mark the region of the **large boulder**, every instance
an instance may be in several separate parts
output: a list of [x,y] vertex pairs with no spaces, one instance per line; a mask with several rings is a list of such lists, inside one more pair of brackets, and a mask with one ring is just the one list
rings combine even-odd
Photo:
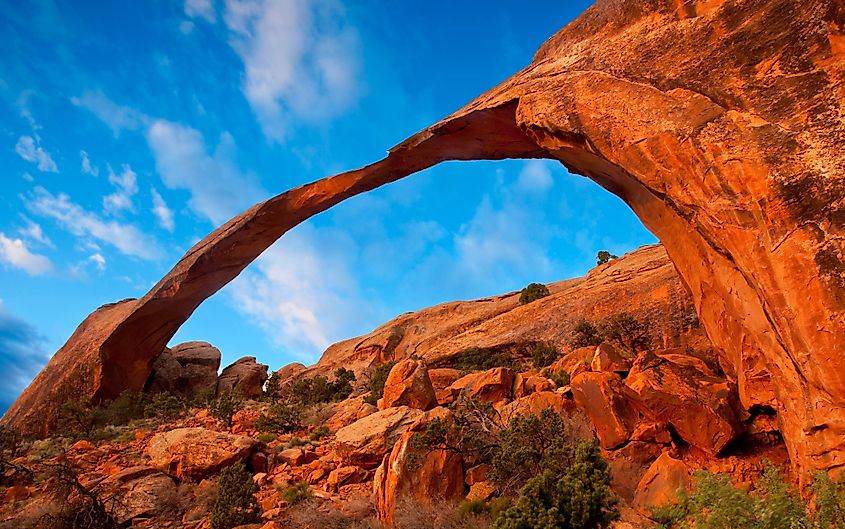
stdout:
[[691,482],[690,470],[684,462],[671,456],[668,452],[663,452],[649,467],[641,479],[637,487],[633,502],[635,507],[645,514],[649,514],[651,508],[662,506],[675,502],[678,498],[678,494],[681,489],[689,489]]
[[172,478],[155,468],[148,466],[131,467],[111,475],[97,484],[93,491],[102,497],[115,497],[120,499],[114,505],[114,514],[118,524],[123,524],[135,518],[154,516],[164,512],[171,507],[177,498],[177,488]]
[[221,373],[217,381],[217,394],[227,393],[237,390],[246,398],[257,398],[261,396],[263,391],[263,387],[268,378],[268,366],[263,364],[258,363],[255,357],[243,357],[225,368]]
[[492,404],[508,402],[512,396],[515,374],[511,368],[496,367],[486,371],[468,374],[454,382],[449,388],[453,399],[459,396],[475,399]]
[[596,349],[590,365],[592,371],[599,371],[614,372],[618,374],[623,375],[630,371],[632,364],[632,353],[627,353],[622,351],[614,345],[605,341],[600,344]]
[[437,398],[425,364],[416,360],[408,359],[396,363],[390,371],[384,386],[383,397],[379,403],[380,408],[384,409],[397,406],[406,406],[422,410],[427,410],[437,405]]
[[634,430],[639,419],[639,415],[630,400],[630,392],[627,392],[619,376],[613,373],[599,372],[586,372],[578,375],[570,382],[574,399],[579,408],[583,409],[594,428],[603,449],[614,449],[627,442]]
[[179,395],[189,400],[201,392],[206,391],[214,392],[216,388],[218,373],[221,361],[221,354],[219,350],[207,342],[193,341],[179,344],[164,351],[155,361],[151,375],[145,387],[146,393],[155,393],[164,392]]
[[378,411],[377,407],[364,401],[364,397],[360,396],[346,399],[334,405],[331,417],[326,421],[325,425],[332,431],[336,431]]
[[249,459],[260,445],[258,441],[250,437],[213,431],[202,428],[180,428],[159,433],[152,437],[147,448],[147,454],[150,459],[150,465],[177,478],[197,480],[215,474],[221,469],[237,462]]
[[385,409],[367,416],[337,431],[334,440],[334,449],[338,457],[345,463],[366,468],[375,468],[381,463],[383,456],[391,450],[393,446],[408,429],[422,412],[416,409],[404,406]]
[[717,454],[744,431],[737,411],[740,407],[735,386],[726,380],[701,371],[700,360],[678,355],[663,357],[652,354],[644,354],[638,358],[624,384],[635,394],[635,400],[650,414],[660,421],[670,424],[682,439],[712,455]]
[[411,427],[394,445],[389,455],[386,455],[376,472],[373,484],[373,493],[379,518],[387,523],[392,523],[397,503],[404,498],[409,498],[418,504],[435,505],[444,501],[455,501],[463,498],[465,491],[465,482],[463,464],[461,454],[453,450],[437,449],[431,450],[415,448],[412,444],[413,436],[423,429],[435,418],[446,421],[452,420],[450,412],[444,408],[436,408],[419,417]]

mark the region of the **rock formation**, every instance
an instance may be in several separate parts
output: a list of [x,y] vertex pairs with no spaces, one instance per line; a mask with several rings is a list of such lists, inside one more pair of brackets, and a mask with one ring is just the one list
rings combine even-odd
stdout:
[[226,393],[234,391],[238,391],[244,396],[250,398],[256,398],[261,396],[264,384],[268,378],[268,366],[263,364],[258,363],[256,357],[243,357],[226,367],[220,374],[217,380],[216,391],[217,394]]
[[209,343],[196,341],[183,343],[164,350],[154,363],[151,374],[144,388],[147,393],[165,392],[179,395],[187,399],[191,399],[204,390],[214,392],[217,385],[218,371],[221,361],[221,352]]
[[46,433],[54,422],[56,403],[84,394],[98,401],[144,385],[154,362],[176,331],[204,299],[216,292],[291,227],[345,199],[446,160],[552,157],[622,198],[663,243],[690,292],[707,334],[735,372],[743,405],[775,408],[794,463],[803,467],[831,469],[845,465],[845,236],[845,125],[841,118],[845,96],[845,7],[837,0],[741,0],[735,1],[601,0],[542,45],[529,66],[450,116],[399,144],[381,162],[296,188],[249,209],[203,239],[143,298],[105,306],[90,315],[7,413],[3,423],[27,432]]

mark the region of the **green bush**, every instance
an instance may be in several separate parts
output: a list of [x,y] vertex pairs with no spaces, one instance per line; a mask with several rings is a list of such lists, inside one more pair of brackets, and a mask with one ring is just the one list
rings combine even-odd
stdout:
[[226,392],[219,395],[210,402],[209,409],[211,416],[223,422],[230,427],[232,426],[232,420],[234,415],[243,408],[244,404],[243,400],[238,391]]
[[304,378],[296,381],[289,386],[288,393],[293,400],[303,405],[310,405],[331,402],[338,402],[347,398],[354,391],[351,383],[357,379],[353,372],[344,368],[338,368],[334,373],[334,381],[320,375],[309,378]]
[[292,437],[288,442],[288,447],[296,447],[303,446],[305,443],[301,438],[297,437]]
[[497,518],[494,524],[495,529],[524,529],[547,528],[578,529],[597,529],[606,528],[619,517],[616,500],[610,489],[611,475],[607,464],[601,456],[599,448],[595,442],[580,442],[570,464],[557,470],[547,468],[529,480],[522,489],[516,503]]
[[255,427],[259,432],[282,433],[290,433],[302,428],[301,416],[302,418],[302,407],[289,404],[281,403],[276,403],[271,405],[268,411],[260,416],[256,422]]
[[157,393],[146,398],[143,409],[143,415],[147,418],[158,418],[166,420],[171,420],[179,417],[185,411],[185,404],[183,400],[176,396],[168,393]]
[[271,442],[277,438],[277,434],[270,432],[262,432],[258,434],[257,439],[263,443],[267,444]]
[[322,425],[310,432],[309,438],[313,441],[318,441],[323,438],[331,435],[331,431],[329,429],[326,425]]
[[487,513],[487,504],[482,500],[477,499],[473,500],[465,499],[458,504],[457,512],[460,517],[464,517],[472,515],[479,515]]
[[499,413],[489,404],[475,399],[461,398],[454,405],[451,420],[436,418],[429,422],[426,427],[415,433],[410,442],[413,456],[433,450],[446,450],[460,453],[467,464],[489,463],[498,447],[498,436],[503,427]]
[[521,290],[519,301],[522,304],[527,304],[547,296],[550,295],[549,289],[545,285],[537,283],[531,283]]
[[594,325],[586,320],[581,320],[575,327],[572,334],[572,340],[571,344],[573,348],[596,346],[600,344],[602,340],[601,334],[598,328]]
[[309,484],[305,482],[299,482],[281,491],[281,497],[290,506],[300,503],[313,497],[313,494]]
[[652,516],[664,529],[798,529],[840,529],[845,527],[845,484],[831,480],[826,474],[820,473],[815,476],[812,486],[814,508],[807,504],[796,489],[785,482],[774,467],[768,466],[754,489],[750,492],[733,484],[729,476],[712,474],[705,471],[699,471],[694,474],[694,485],[690,494],[681,489],[676,500],[664,506],[653,509]]
[[559,356],[559,351],[554,345],[543,342],[538,342],[531,348],[531,355],[534,367],[537,368],[542,368],[551,365]]
[[605,250],[602,250],[597,253],[597,265],[601,265],[606,263],[613,259],[617,259],[619,257]]
[[376,405],[378,400],[382,398],[385,384],[391,370],[397,362],[391,361],[376,367],[371,374],[369,379],[368,388],[370,392],[364,399],[364,402],[372,405]]
[[487,348],[472,347],[461,352],[455,359],[453,363],[455,368],[467,373],[475,371],[482,371],[500,367],[515,368],[516,364],[512,356],[508,352],[500,350],[498,351]]
[[650,328],[648,321],[641,322],[629,314],[625,313],[619,313],[606,318],[599,324],[599,330],[603,339],[614,342],[624,349],[634,352],[648,347],[650,343],[650,338],[649,334]]
[[568,438],[563,418],[552,409],[544,409],[538,415],[530,414],[514,418],[507,427],[500,432],[497,450],[492,458],[489,479],[505,493],[515,493],[531,478],[540,474],[547,469],[558,475],[571,462],[574,445]]
[[541,371],[541,375],[553,381],[558,388],[566,386],[570,384],[570,375],[566,371],[562,371],[555,373],[547,368]]
[[218,494],[211,513],[211,529],[231,529],[237,526],[260,522],[260,509],[254,494],[259,490],[250,473],[246,468],[243,462],[239,462],[224,469],[220,474],[218,481]]

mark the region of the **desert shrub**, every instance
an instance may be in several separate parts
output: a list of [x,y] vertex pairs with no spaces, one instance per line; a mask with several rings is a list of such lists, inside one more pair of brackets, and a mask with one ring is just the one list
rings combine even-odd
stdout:
[[535,368],[542,368],[551,365],[559,356],[559,351],[554,345],[543,342],[538,342],[531,348],[531,357]]
[[570,464],[555,469],[548,467],[530,479],[521,490],[516,503],[499,516],[494,525],[495,529],[523,529],[546,528],[581,529],[598,529],[607,527],[618,518],[617,500],[610,489],[611,477],[609,467],[602,457],[595,441],[583,441],[577,445],[574,456],[569,458]]
[[246,468],[243,462],[239,462],[222,470],[218,479],[218,488],[217,497],[211,512],[211,529],[231,529],[236,526],[259,522],[260,509],[254,494],[259,490],[250,473]]
[[592,346],[596,346],[600,344],[602,340],[601,334],[598,328],[594,325],[586,320],[581,320],[575,327],[572,333],[572,338],[571,345],[575,348]]
[[215,388],[204,388],[195,394],[191,400],[189,404],[191,407],[198,408],[208,408],[215,399]]
[[365,402],[375,406],[378,400],[382,398],[385,384],[391,370],[396,363],[395,361],[390,361],[376,367],[371,374],[368,384],[368,388],[370,392],[364,399]]
[[49,478],[48,480],[50,491],[55,499],[57,508],[44,514],[35,524],[35,529],[117,529],[119,525],[114,514],[116,509],[120,506],[120,498],[114,496],[102,497],[83,485],[76,468],[66,463],[45,465]]
[[597,265],[605,264],[611,260],[619,258],[615,255],[605,250],[602,250],[597,253]]
[[549,289],[545,285],[537,283],[531,283],[521,290],[519,301],[522,304],[527,304],[547,296],[550,295]]
[[304,445],[305,443],[301,438],[297,437],[292,437],[288,442],[288,447],[299,447]]
[[675,501],[653,510],[652,517],[664,528],[726,529],[739,527],[749,529],[791,529],[796,528],[829,529],[841,529],[845,520],[844,504],[845,492],[843,486],[824,475],[817,476],[813,484],[815,510],[806,505],[797,491],[785,482],[774,467],[769,466],[765,470],[754,491],[750,492],[733,484],[729,476],[712,474],[705,471],[699,471],[694,474],[694,485],[690,494],[681,489]]
[[561,371],[556,373],[551,371],[550,369],[546,368],[541,371],[541,375],[553,381],[557,387],[562,387],[566,386],[570,384],[570,375],[565,371]]
[[353,372],[341,367],[334,372],[334,381],[320,375],[308,378],[299,379],[291,384],[287,391],[291,399],[302,405],[310,405],[328,402],[338,402],[347,398],[354,391],[351,383],[357,379]]
[[68,400],[61,404],[58,416],[58,432],[65,436],[73,438],[81,436],[89,436],[97,425],[97,410],[89,400],[80,400]]
[[115,399],[105,402],[99,406],[95,413],[96,419],[97,426],[112,425],[124,425],[134,420],[145,417],[145,394],[125,390],[118,395]]
[[305,482],[299,482],[282,490],[280,494],[283,500],[289,505],[295,505],[314,497],[309,484]]
[[165,420],[171,420],[179,417],[185,411],[185,404],[183,400],[172,394],[161,392],[147,397],[143,408],[143,416],[147,418],[157,418]]
[[507,496],[500,496],[489,501],[487,505],[487,510],[492,521],[494,522],[513,505],[513,500]]
[[544,409],[538,414],[529,414],[514,418],[507,427],[499,433],[498,446],[492,459],[489,479],[505,493],[515,493],[531,478],[548,469],[557,475],[571,462],[575,446],[567,432],[565,423],[561,415],[550,409]]
[[331,431],[329,429],[326,425],[322,425],[310,432],[309,438],[313,441],[318,441],[323,438],[331,435]]
[[14,430],[0,426],[0,487],[10,484],[19,484],[31,481],[34,476],[32,471],[28,468],[22,465],[16,464],[13,460],[24,453],[26,450],[25,441],[21,435]]
[[634,352],[648,347],[650,342],[649,333],[650,327],[648,321],[641,322],[629,314],[625,313],[619,313],[606,318],[599,324],[599,330],[603,339],[613,342],[625,349]]
[[487,529],[491,527],[489,515],[485,512],[478,513],[462,512],[460,506],[456,507],[452,502],[440,501],[421,503],[408,499],[398,501],[395,512],[393,528],[398,529]]
[[498,447],[498,434],[504,428],[501,418],[491,404],[472,399],[461,398],[454,406],[451,420],[436,418],[415,434],[410,443],[414,453],[424,453],[438,449],[461,453],[467,464],[489,463]]
[[475,371],[483,371],[498,367],[516,368],[516,365],[512,356],[506,351],[500,350],[498,351],[486,348],[472,347],[461,352],[455,359],[453,364],[455,368],[467,373]]
[[466,499],[461,501],[457,509],[457,514],[462,517],[470,515],[479,515],[487,513],[487,504],[482,500],[477,499],[473,500]]
[[232,426],[232,420],[235,414],[243,408],[244,404],[242,397],[238,391],[223,392],[211,401],[208,408],[211,416],[223,422],[230,427]]
[[278,376],[273,372],[268,379],[263,389],[262,399],[271,401],[277,399],[281,394],[282,390],[280,380]]
[[290,433],[302,428],[301,418],[302,414],[302,407],[284,403],[278,402],[270,406],[269,410],[261,415],[256,422],[255,427],[259,432],[282,433]]
[[277,438],[277,434],[270,432],[262,432],[257,435],[257,439],[263,443],[267,444],[271,442]]

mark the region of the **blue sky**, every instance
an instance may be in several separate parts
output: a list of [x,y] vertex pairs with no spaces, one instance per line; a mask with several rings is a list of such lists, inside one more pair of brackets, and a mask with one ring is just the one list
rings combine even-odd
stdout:
[[[294,0],[201,0],[133,2],[39,1],[7,2],[0,14],[0,35],[5,48],[0,61],[0,205],[0,365],[10,376],[0,391],[0,409],[4,409],[88,313],[103,303],[143,295],[192,245],[219,224],[254,203],[302,183],[373,162],[402,139],[450,113],[530,62],[538,45],[588,6],[590,2],[496,2],[479,9],[477,2]],[[395,315],[445,301],[478,297],[517,289],[532,281],[549,282],[582,274],[592,266],[599,248],[621,253],[655,241],[622,202],[584,178],[569,175],[560,164],[542,161],[447,163],[345,203],[293,230],[235,281],[199,308],[173,341],[208,340],[222,349],[224,364],[249,354],[276,368],[291,361],[314,362],[329,343],[366,332]]]

